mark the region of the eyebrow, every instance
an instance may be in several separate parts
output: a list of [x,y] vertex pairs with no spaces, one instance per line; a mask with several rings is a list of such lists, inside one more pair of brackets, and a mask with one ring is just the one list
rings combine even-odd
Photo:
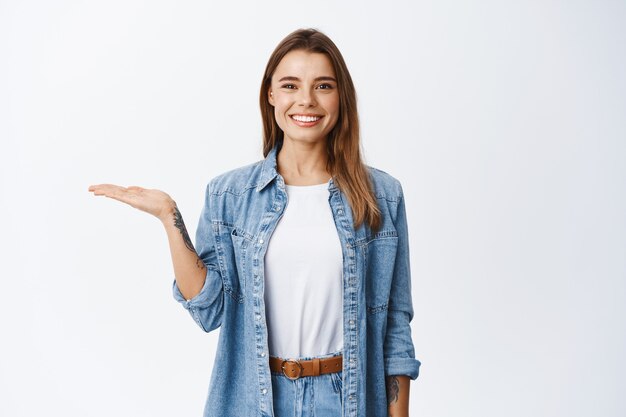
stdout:
[[[332,81],[337,82],[335,78],[330,76],[321,76],[316,78],[315,77],[314,81]],[[301,81],[298,77],[290,76],[286,76],[281,78],[278,82],[289,81]]]

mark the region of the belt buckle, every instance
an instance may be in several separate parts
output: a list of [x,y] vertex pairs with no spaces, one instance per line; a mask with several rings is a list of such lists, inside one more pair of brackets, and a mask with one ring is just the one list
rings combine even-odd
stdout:
[[[282,371],[285,376],[286,377],[291,380],[296,380],[300,378],[302,376],[303,370],[302,364],[297,360],[293,359],[286,359],[282,361],[281,366]],[[289,376],[285,371],[285,363],[287,363],[288,362],[294,363],[298,366],[299,370],[299,374],[294,377]]]

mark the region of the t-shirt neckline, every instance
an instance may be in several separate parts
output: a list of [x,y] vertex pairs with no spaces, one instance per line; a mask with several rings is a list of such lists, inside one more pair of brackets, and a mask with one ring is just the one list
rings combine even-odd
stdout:
[[330,181],[330,178],[327,182],[318,184],[306,185],[295,185],[285,184],[285,187],[290,190],[310,190],[323,189],[327,189],[329,185]]

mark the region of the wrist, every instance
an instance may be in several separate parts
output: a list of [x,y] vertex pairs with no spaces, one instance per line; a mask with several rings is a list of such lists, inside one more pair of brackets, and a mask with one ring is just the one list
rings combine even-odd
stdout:
[[173,225],[174,223],[175,215],[177,208],[176,202],[172,199],[168,199],[164,204],[158,216],[159,220],[165,225]]

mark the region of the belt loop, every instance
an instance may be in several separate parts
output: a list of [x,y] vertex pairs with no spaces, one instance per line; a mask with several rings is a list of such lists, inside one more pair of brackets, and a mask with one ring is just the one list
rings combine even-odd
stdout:
[[314,376],[319,376],[320,374],[320,359],[318,358],[314,358],[313,361],[313,370]]

